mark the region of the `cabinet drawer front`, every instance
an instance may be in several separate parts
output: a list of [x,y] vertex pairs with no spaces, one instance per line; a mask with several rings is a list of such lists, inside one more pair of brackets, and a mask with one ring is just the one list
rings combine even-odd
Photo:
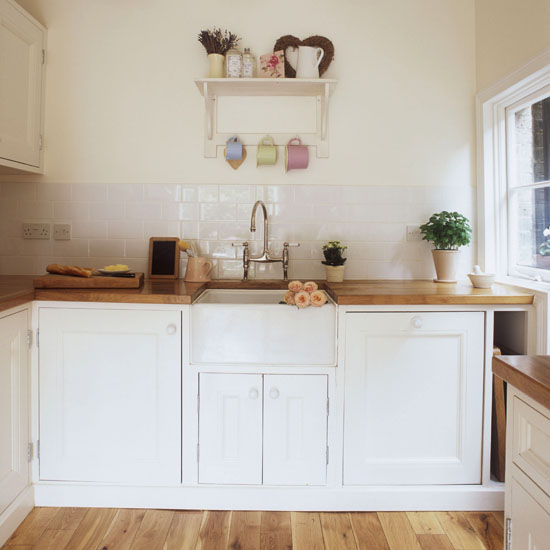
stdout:
[[513,424],[512,460],[522,470],[550,496],[550,419],[537,411],[517,397],[514,397],[513,406]]
[[352,313],[346,315],[344,447],[344,484],[351,485],[478,484],[481,479],[484,315],[478,312],[421,312],[417,313]]

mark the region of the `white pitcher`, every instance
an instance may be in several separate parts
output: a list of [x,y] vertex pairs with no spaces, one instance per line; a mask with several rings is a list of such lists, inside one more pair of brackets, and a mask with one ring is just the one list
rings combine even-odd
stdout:
[[296,78],[319,78],[319,72],[318,68],[320,63],[324,56],[324,50],[319,47],[299,46],[298,51],[298,59],[296,73]]

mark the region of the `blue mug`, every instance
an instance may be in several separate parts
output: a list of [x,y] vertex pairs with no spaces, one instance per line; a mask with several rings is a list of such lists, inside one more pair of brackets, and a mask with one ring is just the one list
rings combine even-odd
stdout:
[[243,144],[239,141],[237,136],[233,136],[227,141],[226,146],[226,160],[238,160],[242,159],[243,153]]

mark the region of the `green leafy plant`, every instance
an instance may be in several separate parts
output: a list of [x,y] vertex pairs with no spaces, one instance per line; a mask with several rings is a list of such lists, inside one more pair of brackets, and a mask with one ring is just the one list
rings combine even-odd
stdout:
[[550,226],[546,228],[545,228],[543,232],[544,237],[546,237],[546,240],[539,245],[538,251],[540,255],[545,256],[550,256]]
[[341,266],[346,262],[347,258],[343,258],[343,254],[347,247],[348,246],[342,246],[339,241],[328,241],[323,247],[323,252],[325,259],[321,264],[332,266]]
[[471,240],[471,230],[468,219],[464,216],[456,212],[451,212],[444,211],[432,215],[427,223],[420,226],[419,228],[424,240],[434,243],[435,249],[440,250],[457,250],[460,246],[464,246],[469,244]]

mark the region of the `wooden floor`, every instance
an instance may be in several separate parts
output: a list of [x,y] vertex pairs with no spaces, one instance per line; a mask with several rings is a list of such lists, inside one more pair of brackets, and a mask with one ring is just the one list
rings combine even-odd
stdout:
[[503,550],[503,514],[499,512],[412,512],[347,513],[182,511],[124,509],[45,508],[35,508],[2,548],[9,550],[237,550],[335,549],[376,550]]

